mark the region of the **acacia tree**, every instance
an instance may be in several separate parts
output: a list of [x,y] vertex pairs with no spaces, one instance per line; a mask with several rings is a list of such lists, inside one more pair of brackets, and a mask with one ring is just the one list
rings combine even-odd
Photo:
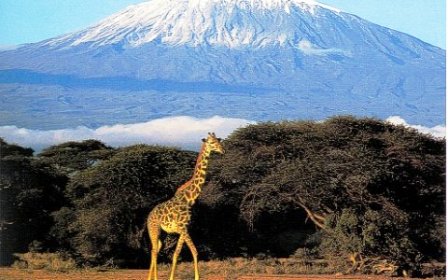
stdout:
[[114,154],[115,150],[101,142],[96,140],[84,140],[86,141],[76,142],[72,141],[48,147],[37,155],[40,161],[52,166],[63,174],[70,175],[87,168],[109,158]]
[[120,265],[133,265],[147,259],[145,251],[149,249],[149,244],[144,244],[145,221],[150,209],[174,193],[174,188],[186,179],[194,166],[195,152],[184,152],[169,148],[139,145],[120,149],[114,156],[80,172],[72,177],[67,187],[67,195],[73,206],[64,208],[53,214],[56,222],[52,233],[67,247],[71,249],[81,262],[96,265],[111,262]]
[[335,260],[346,259],[346,255],[351,255],[353,264],[359,269],[360,258],[377,258],[388,263],[417,266],[420,261],[431,259],[443,259],[444,243],[444,191],[445,175],[444,171],[445,155],[444,141],[402,126],[397,126],[372,119],[358,119],[351,117],[336,117],[321,123],[301,122],[263,123],[240,129],[232,134],[226,142],[227,155],[216,164],[220,174],[214,179],[222,190],[227,190],[241,210],[241,217],[257,230],[257,224],[262,224],[264,213],[287,212],[291,209],[302,209],[319,230],[320,240],[318,244],[320,255]]
[[0,235],[2,255],[0,259],[0,265],[8,265],[13,261],[12,254],[31,250],[52,249],[55,245],[48,236],[52,221],[50,213],[60,208],[65,202],[63,192],[67,179],[50,166],[37,160],[32,157],[33,150],[15,145],[8,144],[0,138]]

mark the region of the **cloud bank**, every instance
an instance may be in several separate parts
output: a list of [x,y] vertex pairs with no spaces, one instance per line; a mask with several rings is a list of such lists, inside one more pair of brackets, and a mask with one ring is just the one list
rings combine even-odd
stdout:
[[19,128],[15,126],[4,126],[0,127],[0,137],[4,138],[8,143],[14,143],[23,146],[30,147],[37,151],[49,146],[69,141],[80,141],[88,139],[96,139],[112,146],[123,146],[141,143],[163,145],[180,147],[184,149],[199,150],[201,142],[200,140],[206,136],[208,132],[215,132],[218,137],[225,138],[237,128],[245,126],[254,122],[249,120],[234,118],[225,118],[218,116],[202,119],[184,116],[177,116],[158,119],[142,123],[130,124],[120,124],[109,126],[103,126],[96,129],[92,129],[85,127],[80,127],[68,129],[50,130],[35,130],[23,128]]
[[[80,141],[90,139],[96,139],[114,147],[124,146],[142,143],[159,145],[174,146],[190,150],[199,150],[201,143],[200,139],[204,138],[208,132],[215,132],[220,138],[225,138],[236,129],[256,122],[248,120],[235,118],[226,118],[218,116],[203,119],[184,116],[177,116],[158,119],[142,123],[128,124],[120,124],[108,126],[103,126],[96,129],[92,129],[85,127],[80,127],[67,129],[51,130],[35,130],[23,128],[19,128],[15,126],[0,126],[0,137],[4,138],[8,143],[14,143],[26,147],[30,147],[38,152],[47,147],[69,141]],[[441,138],[445,137],[446,130],[445,126],[426,127],[419,125],[410,125],[402,118],[398,116],[391,116],[385,120],[396,125],[402,125],[416,129],[422,133],[429,134]]]
[[409,124],[402,118],[398,116],[392,116],[388,118],[387,117],[386,121],[395,125],[401,125],[415,129],[422,133],[431,135],[438,138],[442,138],[446,136],[446,127],[441,125],[439,125],[432,127],[427,127],[419,125],[413,125]]

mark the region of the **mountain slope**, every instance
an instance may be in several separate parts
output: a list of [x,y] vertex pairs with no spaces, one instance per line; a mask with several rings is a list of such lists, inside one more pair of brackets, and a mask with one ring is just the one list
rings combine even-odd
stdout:
[[[257,120],[304,118],[318,119],[337,114],[349,114],[385,117],[398,114],[411,122],[428,125],[444,123],[445,67],[445,52],[408,35],[373,24],[360,18],[310,0],[179,0],[153,0],[132,6],[89,28],[10,51],[0,52],[0,93],[4,101],[0,106],[6,117],[0,121],[0,125],[12,124],[37,128],[58,128],[77,125],[96,126],[120,122],[129,123],[171,115],[189,115],[199,117],[208,117],[216,114]],[[17,117],[10,112],[11,108],[19,109],[21,116]]]

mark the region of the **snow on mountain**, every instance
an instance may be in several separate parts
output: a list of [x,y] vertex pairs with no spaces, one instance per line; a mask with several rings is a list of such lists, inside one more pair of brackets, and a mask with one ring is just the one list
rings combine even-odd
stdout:
[[128,8],[109,17],[86,29],[0,53],[0,125],[12,125],[40,129],[51,129],[79,126],[96,127],[118,123],[136,123],[169,116],[183,115],[206,118],[216,115],[252,120],[307,119],[319,119],[338,114],[348,114],[386,118],[392,115],[398,115],[415,124],[433,126],[445,123],[445,51],[406,34],[383,27],[311,0],[151,0]]
[[68,40],[70,46],[75,46],[85,43],[90,43],[94,46],[98,46],[125,42],[126,46],[135,47],[158,40],[163,43],[170,45],[185,45],[195,46],[203,44],[233,48],[250,45],[256,47],[268,45],[294,45],[297,38],[306,26],[301,26],[302,22],[295,20],[298,18],[323,15],[327,12],[331,12],[335,17],[339,14],[338,10],[311,0],[211,0],[207,1],[191,0],[174,1],[170,0],[153,0],[136,5],[131,6],[121,12],[107,18],[86,30],[48,41],[45,45],[56,46],[60,44],[66,45]]

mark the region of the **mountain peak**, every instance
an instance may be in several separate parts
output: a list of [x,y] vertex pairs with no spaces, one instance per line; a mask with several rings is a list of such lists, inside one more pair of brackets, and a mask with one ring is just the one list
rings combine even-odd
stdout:
[[392,115],[398,115],[411,121],[433,126],[445,121],[445,51],[425,43],[411,36],[371,23],[356,16],[335,10],[310,0],[152,0],[131,6],[84,30],[38,43],[25,45],[14,50],[0,52],[0,89],[2,95],[0,124],[38,127],[50,129],[79,125],[94,127],[108,124],[146,121],[150,118],[173,115],[204,117],[216,115],[229,116],[259,121],[299,119],[322,119],[333,115],[346,114],[386,118]]
[[299,30],[304,28],[300,21],[306,21],[323,13],[330,13],[337,14],[341,11],[312,0],[168,0],[152,0],[131,6],[103,20],[90,28],[53,39],[45,43],[51,46],[75,46],[83,44],[90,44],[94,46],[116,44],[120,44],[125,47],[134,47],[153,42],[160,42],[170,45],[190,45],[195,46],[203,44],[230,47],[243,47],[249,45],[257,47],[272,45],[296,44],[300,40],[294,30]]
[[288,9],[292,6],[299,6],[304,9],[314,12],[316,7],[320,7],[328,9],[338,12],[340,11],[335,8],[329,6],[318,2],[314,0],[181,0],[181,1],[189,3],[189,5],[194,6],[221,5],[219,6],[235,6],[240,8],[257,9],[272,10],[280,8],[284,9]]

